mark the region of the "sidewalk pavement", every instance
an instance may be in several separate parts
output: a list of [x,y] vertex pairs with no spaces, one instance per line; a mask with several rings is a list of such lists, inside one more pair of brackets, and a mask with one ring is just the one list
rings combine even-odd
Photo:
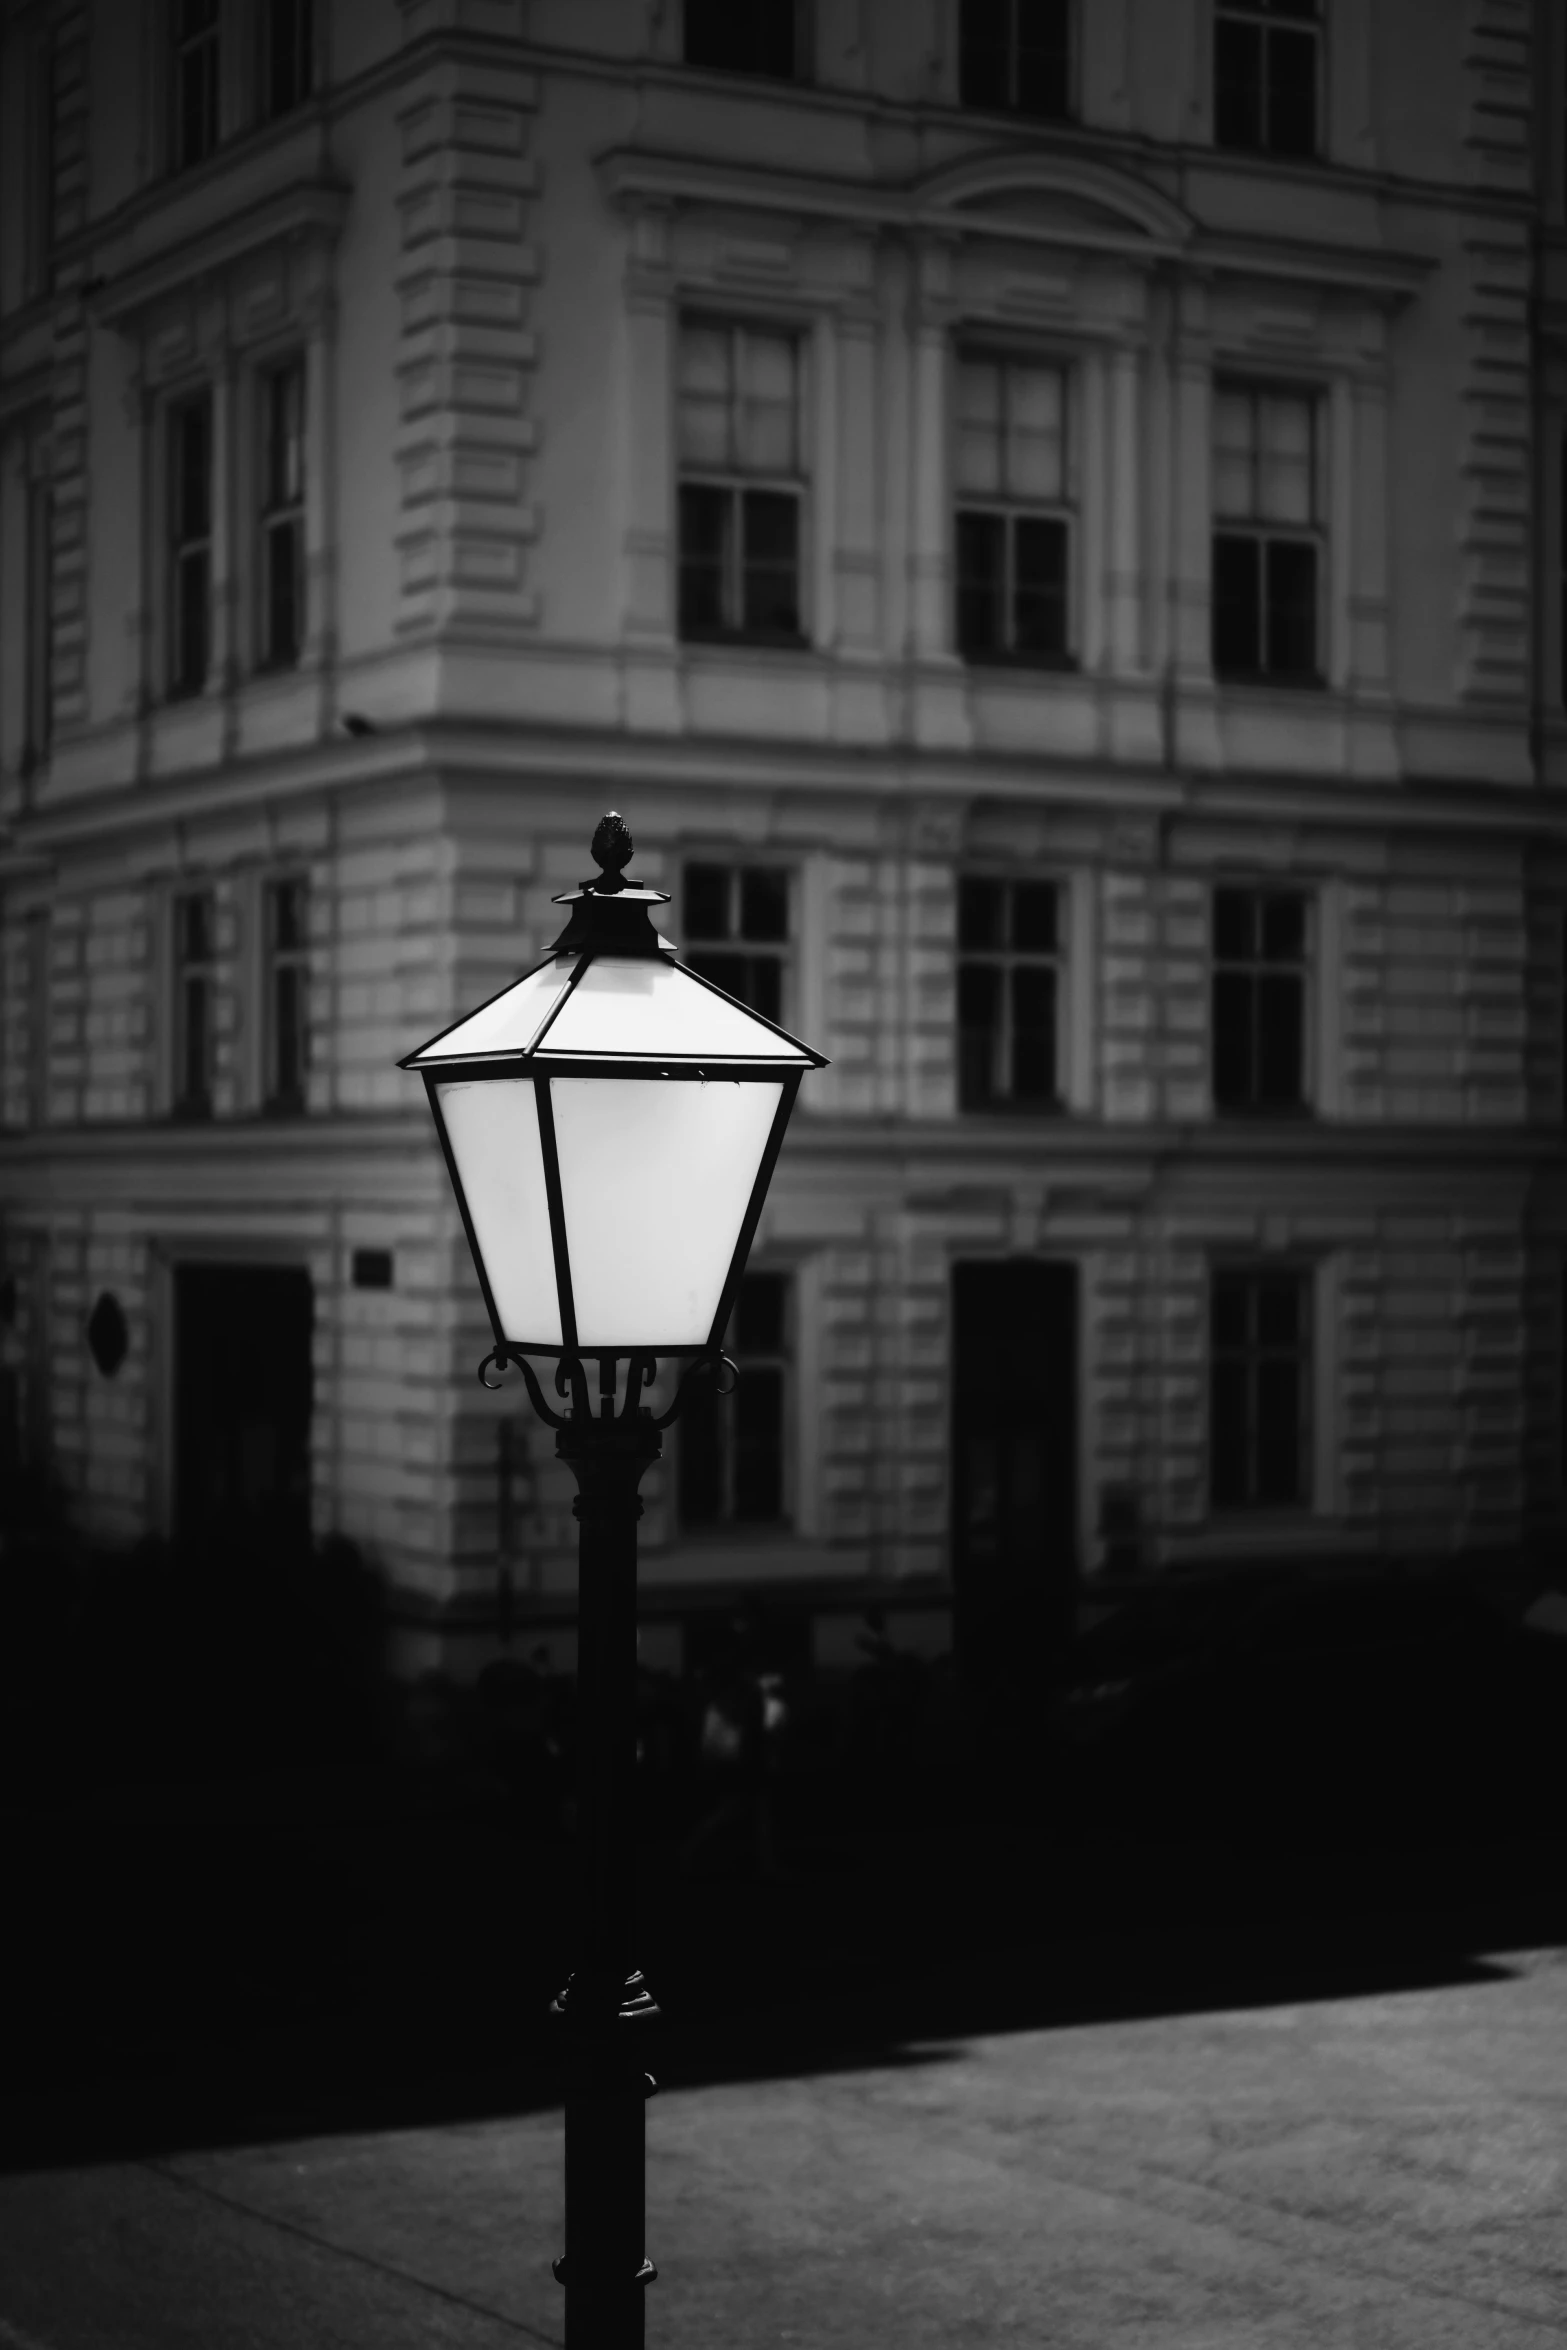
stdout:
[[[678,2078],[649,2106],[649,2249],[662,2272],[647,2305],[649,2350],[750,2350],[787,2343],[858,2350],[1351,2350],[1538,2350],[1567,2331],[1567,1949],[1461,1959],[1409,1986],[983,2032],[906,2037],[870,2058],[823,2059],[766,2077]],[[563,2304],[548,2269],[560,2237],[561,2116],[547,2107],[440,2126],[343,2132],[16,2173],[0,2179],[0,2344],[11,2350],[481,2350],[563,2340]]]

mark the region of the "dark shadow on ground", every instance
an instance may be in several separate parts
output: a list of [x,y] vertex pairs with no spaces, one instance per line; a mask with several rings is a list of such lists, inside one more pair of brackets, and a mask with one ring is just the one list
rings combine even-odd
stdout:
[[[561,2100],[560,2054],[547,2004],[569,1970],[565,1848],[472,1820],[362,1817],[347,1828],[192,1822],[35,1836],[30,1856],[12,1839],[16,1973],[0,2160],[13,2169],[166,2153],[184,2147],[415,2127],[549,2109]],[[1489,1851],[1274,1854],[1266,1871],[1219,1845],[1052,1854],[1037,1898],[1022,1885],[1008,1839],[978,1835],[960,1847],[898,1838],[823,1854],[781,1883],[736,1874],[685,1880],[668,1845],[645,1854],[641,1956],[665,2015],[648,2060],[668,2087],[932,2062],[975,2035],[1506,1979],[1506,1968],[1480,1954],[1567,1941],[1556,1850],[1523,1844]]]

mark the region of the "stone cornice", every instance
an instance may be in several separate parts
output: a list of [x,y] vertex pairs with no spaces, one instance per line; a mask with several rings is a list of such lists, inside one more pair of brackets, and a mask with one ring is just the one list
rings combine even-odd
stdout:
[[97,322],[117,328],[129,327],[162,300],[222,273],[255,254],[277,244],[336,241],[351,201],[347,185],[313,175],[277,190],[251,206],[153,251],[138,250],[151,241],[144,222],[100,249],[97,259],[98,275],[88,293],[90,310]]
[[1199,275],[1264,277],[1349,294],[1380,305],[1410,300],[1437,265],[1430,257],[1353,244],[1338,245],[1204,230],[1195,218],[1145,181],[1104,164],[1070,156],[1028,157],[1011,152],[974,158],[902,187],[819,177],[658,152],[619,148],[598,158],[599,179],[611,201],[630,210],[641,206],[760,212],[808,223],[961,241],[982,239],[1186,268]]

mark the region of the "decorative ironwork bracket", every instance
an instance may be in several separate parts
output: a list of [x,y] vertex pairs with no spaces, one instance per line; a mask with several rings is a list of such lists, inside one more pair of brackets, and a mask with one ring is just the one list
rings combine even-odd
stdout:
[[[639,1401],[642,1390],[652,1385],[657,1375],[657,1357],[650,1352],[630,1351],[625,1395],[618,1415],[614,1410],[615,1367],[621,1356],[599,1355],[599,1422],[647,1419],[656,1430],[670,1426],[679,1416],[695,1379],[711,1376],[717,1383],[717,1394],[732,1394],[740,1376],[737,1363],[717,1349],[697,1358],[684,1373],[667,1411],[655,1416]],[[532,1363],[518,1350],[498,1345],[481,1362],[476,1375],[487,1390],[499,1390],[504,1380],[487,1376],[492,1368],[502,1373],[511,1364],[520,1371],[532,1406],[539,1418],[557,1431],[578,1427],[595,1419],[589,1399],[587,1372],[581,1355],[562,1355],[557,1364],[553,1386],[558,1397],[571,1396],[571,1411],[560,1414],[547,1402]]]

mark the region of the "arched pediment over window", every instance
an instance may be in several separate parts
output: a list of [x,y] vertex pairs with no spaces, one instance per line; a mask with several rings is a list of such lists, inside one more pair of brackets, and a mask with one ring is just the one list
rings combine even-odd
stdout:
[[968,160],[931,176],[910,190],[922,225],[942,225],[958,231],[1074,244],[1095,243],[1119,251],[1177,253],[1191,241],[1198,225],[1181,207],[1143,181],[1087,160],[1007,152]]

